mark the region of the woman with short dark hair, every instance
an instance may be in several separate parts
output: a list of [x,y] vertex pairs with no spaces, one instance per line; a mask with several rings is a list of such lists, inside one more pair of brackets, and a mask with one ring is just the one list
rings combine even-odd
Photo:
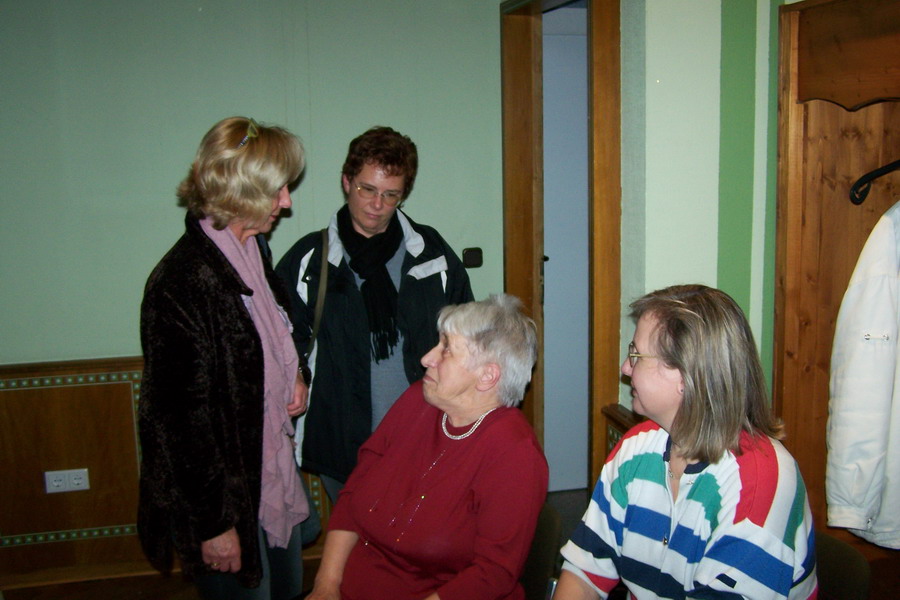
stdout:
[[324,236],[319,230],[302,237],[280,260],[276,269],[286,282],[290,295],[295,344],[300,353],[309,353],[313,380],[309,413],[305,416],[300,451],[303,469],[319,475],[328,496],[334,501],[355,466],[360,446],[370,436],[399,395],[424,374],[419,358],[437,343],[436,315],[443,306],[471,301],[473,297],[467,271],[453,249],[434,228],[414,221],[402,210],[417,177],[418,157],[416,145],[409,137],[389,127],[376,126],[351,140],[339,179],[345,202],[331,218]]

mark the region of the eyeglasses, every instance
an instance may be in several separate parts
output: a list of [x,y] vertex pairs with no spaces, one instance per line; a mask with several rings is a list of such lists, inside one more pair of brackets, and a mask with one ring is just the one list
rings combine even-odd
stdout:
[[628,346],[628,354],[627,354],[630,365],[633,369],[636,365],[639,358],[659,358],[654,355],[644,354],[638,353],[635,345],[632,341]]
[[363,184],[356,183],[354,185],[360,197],[367,200],[370,200],[380,196],[383,202],[389,206],[396,206],[402,199],[402,192],[394,190],[379,192],[376,188]]

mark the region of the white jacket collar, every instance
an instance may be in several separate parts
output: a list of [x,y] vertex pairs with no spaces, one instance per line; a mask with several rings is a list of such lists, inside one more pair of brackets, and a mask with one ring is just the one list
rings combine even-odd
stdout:
[[[424,240],[421,235],[414,230],[409,220],[399,208],[396,212],[403,232],[404,242],[406,249],[412,256],[416,257],[424,250],[425,246]],[[335,266],[339,265],[343,257],[344,249],[339,237],[337,221],[337,212],[332,217],[329,224],[329,246],[328,261]]]

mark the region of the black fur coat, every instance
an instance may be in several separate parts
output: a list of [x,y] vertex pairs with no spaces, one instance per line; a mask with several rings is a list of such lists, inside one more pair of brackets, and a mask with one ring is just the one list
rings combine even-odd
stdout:
[[[258,522],[261,482],[264,376],[262,343],[241,295],[252,295],[226,258],[200,228],[199,222],[188,214],[185,233],[161,261],[148,278],[141,310],[141,339],[145,362],[139,407],[139,428],[142,456],[138,532],[145,553],[155,568],[166,572],[172,567],[172,547],[178,552],[184,572],[193,576],[209,572],[203,563],[199,544],[234,527],[240,537],[242,569],[237,575],[242,585],[253,587],[259,584],[261,575]],[[264,260],[266,275],[280,304],[286,306],[284,292],[268,261]]]

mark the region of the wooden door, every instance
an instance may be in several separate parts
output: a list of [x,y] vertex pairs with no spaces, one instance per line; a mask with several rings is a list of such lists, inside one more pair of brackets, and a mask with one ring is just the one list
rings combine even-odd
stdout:
[[501,29],[503,160],[504,254],[504,291],[520,298],[527,313],[537,324],[539,355],[522,407],[523,412],[532,425],[539,440],[543,444],[543,330],[542,264],[543,258],[542,48],[541,7],[540,1],[508,2],[501,6]]
[[[785,444],[797,460],[806,483],[816,526],[824,529],[826,521],[825,484],[825,436],[828,413],[830,357],[836,318],[846,287],[861,250],[876,221],[900,198],[900,172],[876,180],[862,206],[849,202],[849,188],[861,176],[900,157],[900,31],[900,3],[871,0],[818,0],[782,6],[780,20],[778,215],[777,232],[774,397],[775,409],[787,424]],[[842,531],[835,534],[861,547],[871,558],[888,552]]]
[[[590,291],[590,378],[591,402],[590,482],[597,481],[605,454],[601,408],[618,402],[619,373],[620,273],[620,224],[621,220],[620,39],[619,0],[588,0],[589,98]],[[542,277],[543,259],[543,191],[541,14],[543,3],[539,0],[509,0],[501,5],[501,35],[503,114],[504,258],[504,287],[506,292],[519,296],[538,325],[541,348],[543,339]],[[543,360],[539,358],[523,408],[543,443]]]

